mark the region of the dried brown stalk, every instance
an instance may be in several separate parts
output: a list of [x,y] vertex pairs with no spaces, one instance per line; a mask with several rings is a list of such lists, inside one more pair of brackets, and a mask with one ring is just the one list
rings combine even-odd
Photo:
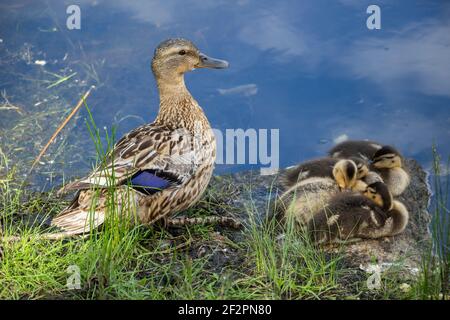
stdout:
[[34,161],[31,167],[29,172],[31,173],[31,172],[44,154],[50,145],[55,139],[56,137],[60,132],[67,124],[80,108],[88,97],[93,89],[95,88],[95,86],[91,86],[88,91],[84,94],[78,102],[74,109],[72,111],[65,119],[56,130],[51,137]]

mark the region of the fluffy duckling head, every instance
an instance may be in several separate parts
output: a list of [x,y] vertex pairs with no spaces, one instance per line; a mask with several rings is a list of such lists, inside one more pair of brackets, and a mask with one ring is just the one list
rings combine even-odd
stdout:
[[391,210],[393,207],[393,198],[387,186],[382,182],[376,182],[367,186],[366,190],[363,193],[366,197],[370,199],[374,202],[380,207],[387,211]]
[[402,158],[399,152],[394,148],[390,146],[384,146],[376,152],[373,157],[372,162],[374,167],[379,169],[383,169],[402,168]]
[[220,69],[228,67],[228,62],[224,61],[225,60],[214,59],[200,52],[198,48],[190,41],[182,38],[178,38],[174,39],[168,39],[159,44],[155,50],[152,62],[152,70],[156,78],[159,80],[163,79],[167,81],[180,81],[184,73],[199,68],[211,68]]
[[366,161],[358,157],[351,157],[350,160],[351,160],[356,164],[357,170],[357,179],[361,179],[363,178],[369,173],[369,169],[368,165]]
[[354,161],[347,159],[342,159],[335,164],[333,168],[333,174],[334,178],[340,189],[347,189],[352,188],[356,184],[357,180],[357,175],[358,171],[357,166]]

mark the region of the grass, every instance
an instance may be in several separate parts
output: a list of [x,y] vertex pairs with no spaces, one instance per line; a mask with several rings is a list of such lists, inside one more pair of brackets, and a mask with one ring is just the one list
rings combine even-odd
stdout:
[[337,278],[339,274],[339,256],[328,256],[322,251],[317,249],[309,239],[306,230],[297,228],[295,218],[291,214],[285,223],[284,231],[280,236],[280,229],[277,221],[272,219],[262,224],[257,223],[254,214],[250,214],[250,221],[249,225],[250,233],[249,242],[255,264],[255,270],[264,286],[270,289],[267,298],[274,299],[295,299],[324,298],[335,294],[334,290],[338,287]]
[[[135,211],[133,207],[119,208],[114,205],[114,176],[108,176],[108,217],[102,230],[93,230],[87,238],[55,241],[44,240],[38,236],[48,231],[44,221],[57,213],[68,204],[56,198],[54,192],[32,193],[18,182],[16,169],[10,163],[7,155],[0,150],[0,210],[4,236],[21,235],[21,241],[0,243],[3,252],[0,258],[0,299],[38,299],[47,298],[70,299],[345,299],[448,299],[448,277],[449,271],[447,190],[439,179],[435,181],[436,199],[433,209],[433,246],[423,253],[422,268],[416,278],[404,279],[401,268],[392,268],[383,274],[381,290],[369,291],[365,283],[367,276],[364,272],[346,267],[342,253],[327,253],[311,243],[304,230],[295,227],[294,218],[288,218],[281,235],[276,220],[259,221],[265,215],[252,206],[237,209],[232,203],[237,187],[223,177],[214,178],[221,183],[211,185],[199,203],[184,214],[191,216],[238,215],[249,217],[244,230],[237,232],[214,226],[193,226],[166,230],[156,225],[144,227],[126,223],[119,216]],[[97,151],[97,164],[101,166],[114,143],[115,131],[102,133],[96,126],[88,108],[88,130]],[[80,288],[70,288],[74,272],[79,269]],[[439,156],[435,153],[435,168],[441,168]]]
[[49,84],[50,83],[46,88],[47,89],[49,89],[57,86],[63,83],[71,78],[77,74],[77,72],[74,72],[67,76],[63,76],[50,72],[46,71],[46,72],[56,78],[57,80],[52,81],[48,80]]
[[[449,200],[449,195],[450,177],[448,174],[450,166],[450,156],[446,164],[442,164],[441,156],[433,145],[433,178],[434,200],[430,210],[433,216],[430,228],[432,240],[427,249],[423,253],[421,266],[422,271],[415,287],[416,295],[423,299],[441,299],[446,300],[450,299],[450,211],[448,206]],[[441,177],[445,175],[444,179]]]

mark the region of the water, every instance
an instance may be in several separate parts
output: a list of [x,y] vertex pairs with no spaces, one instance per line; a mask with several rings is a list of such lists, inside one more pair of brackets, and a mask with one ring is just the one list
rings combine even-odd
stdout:
[[[228,129],[280,129],[279,159],[281,168],[323,154],[338,140],[343,138],[360,139],[368,138],[397,146],[405,156],[415,158],[428,170],[431,166],[431,147],[434,142],[445,159],[450,152],[450,2],[443,1],[377,1],[381,8],[381,30],[368,30],[366,25],[368,1],[286,1],[282,2],[242,0],[234,1],[91,1],[76,1],[81,10],[81,30],[68,30],[66,26],[67,8],[72,1],[2,1],[0,8],[0,89],[11,104],[8,110],[0,108],[0,148],[10,159],[9,166],[17,165],[23,174],[61,121],[70,111],[84,92],[92,85],[98,87],[87,100],[97,125],[108,130],[116,125],[118,137],[139,125],[153,120],[157,112],[158,96],[150,69],[150,62],[155,46],[165,38],[179,36],[191,39],[203,51],[211,56],[228,60],[231,68],[224,70],[198,70],[187,75],[186,82],[193,95],[203,107],[213,127],[224,131]],[[83,175],[90,169],[94,158],[94,149],[84,122],[88,112],[81,110],[51,147],[33,174],[33,185],[45,189],[60,184],[65,179]],[[219,164],[216,169],[217,174],[260,167],[262,163],[255,164]],[[58,84],[56,75],[70,78]],[[1,107],[9,106],[3,97]]]

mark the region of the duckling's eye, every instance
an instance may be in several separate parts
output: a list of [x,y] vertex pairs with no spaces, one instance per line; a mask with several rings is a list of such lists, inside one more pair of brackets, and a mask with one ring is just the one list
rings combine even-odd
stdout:
[[179,53],[179,55],[185,55],[186,53],[186,51],[184,50],[180,50]]

